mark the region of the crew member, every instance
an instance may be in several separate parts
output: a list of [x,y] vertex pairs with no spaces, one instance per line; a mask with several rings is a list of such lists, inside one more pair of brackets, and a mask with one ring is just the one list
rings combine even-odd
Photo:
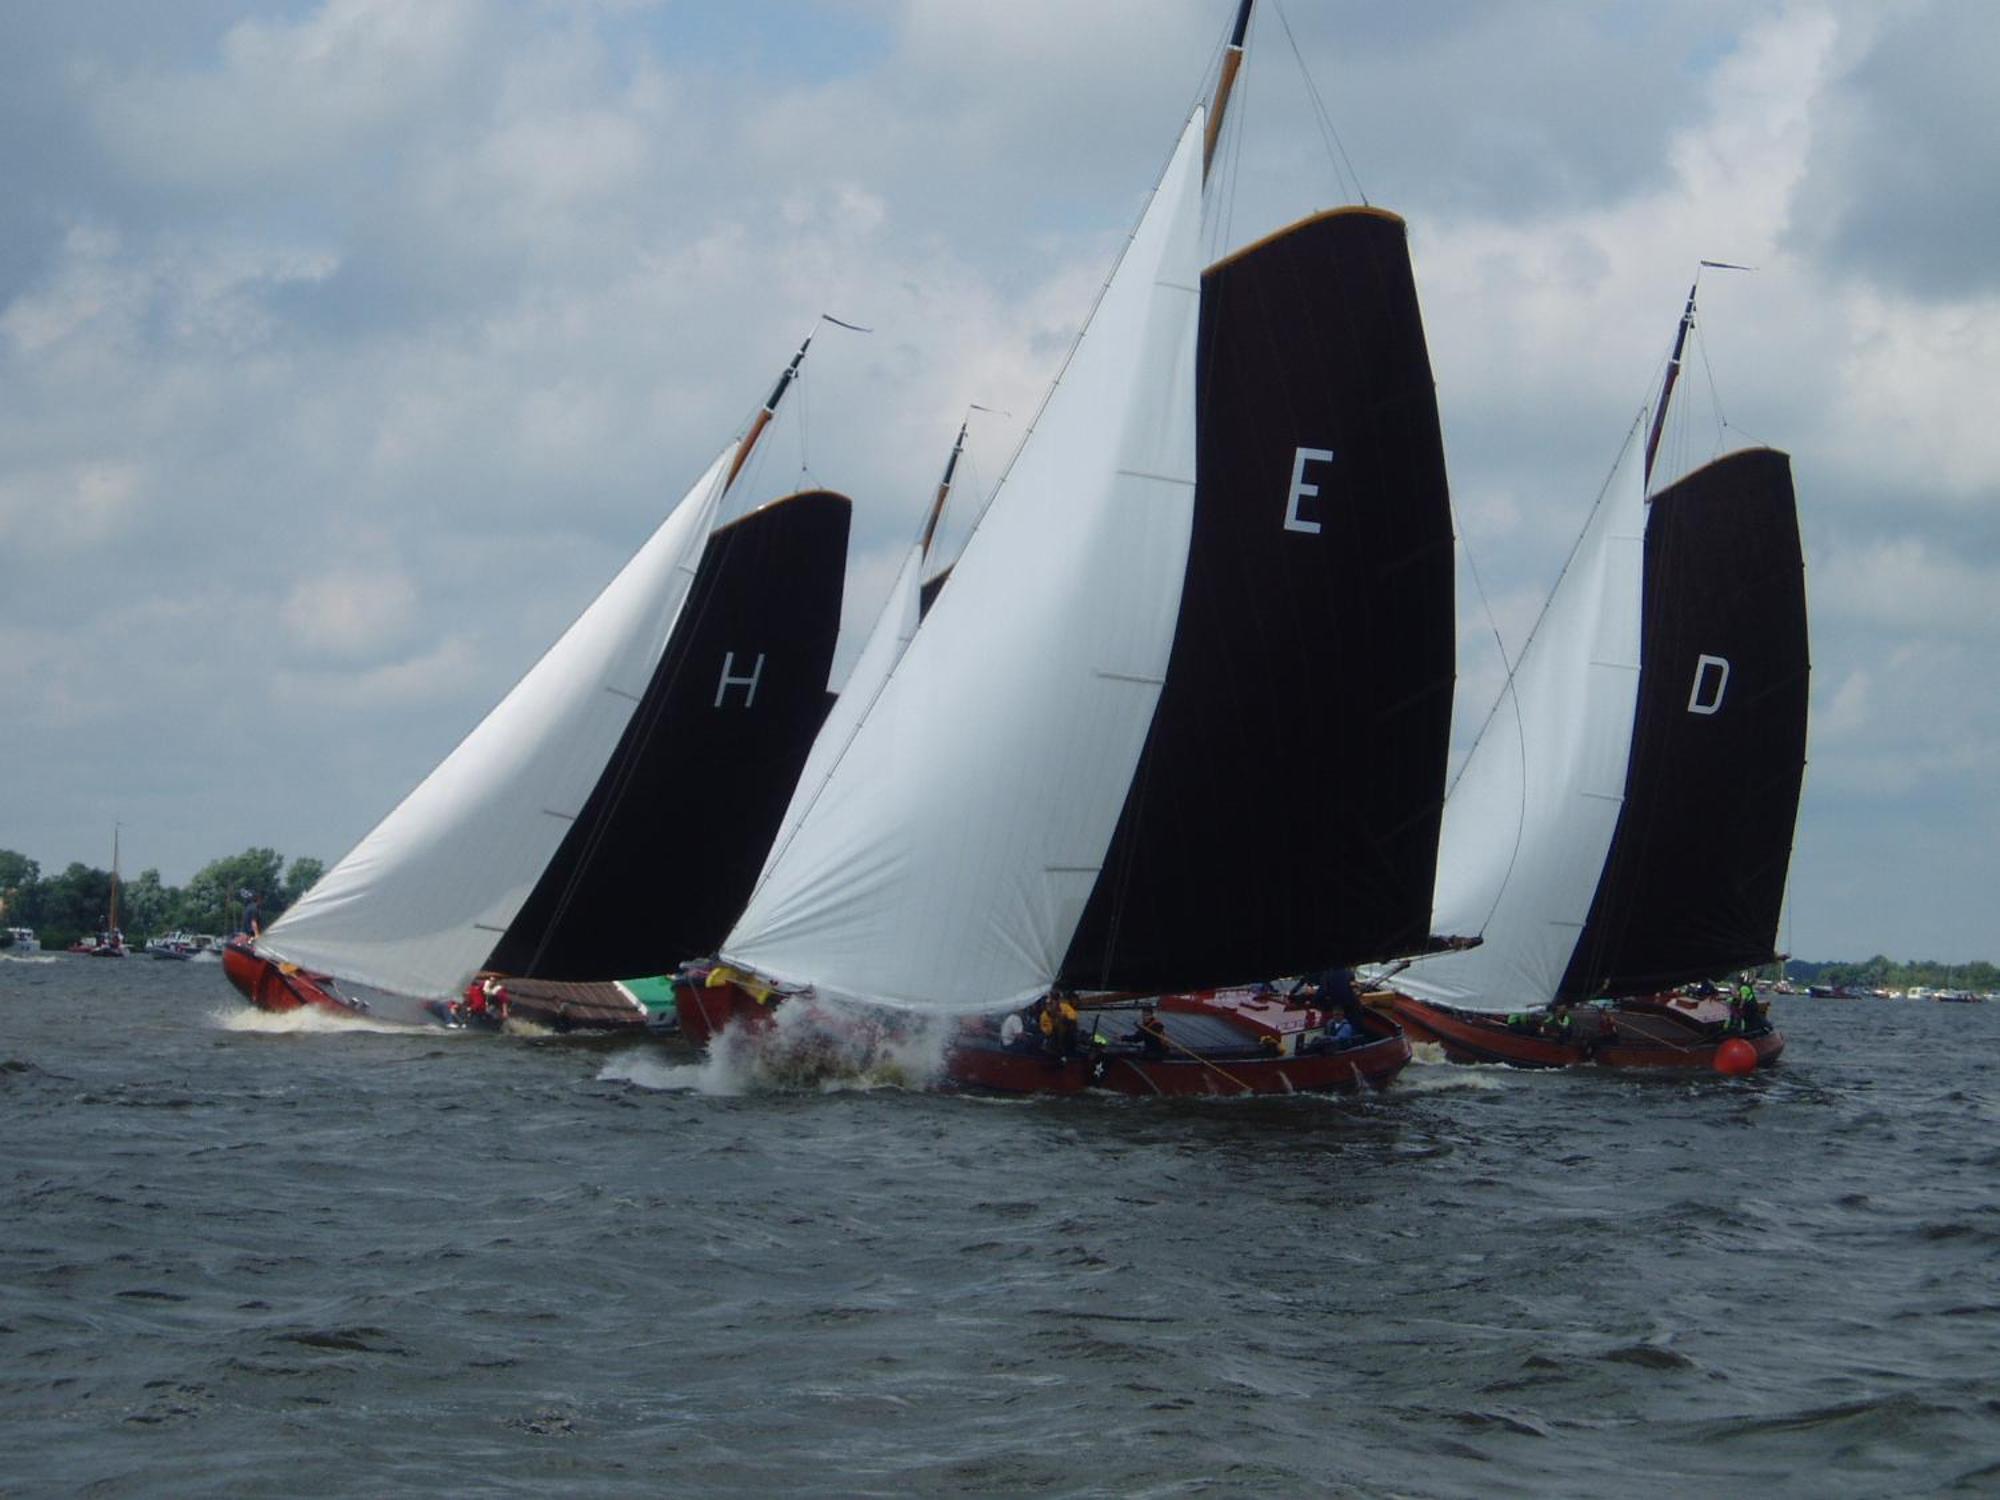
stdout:
[[1740,975],[1738,984],[1732,995],[1730,1005],[1730,1029],[1748,1032],[1757,1029],[1763,1018],[1762,1009],[1758,1000],[1750,974],[1746,971]]
[[1073,1049],[1079,1022],[1079,1013],[1068,991],[1053,988],[1044,999],[1039,1024],[1044,1040],[1045,1049],[1053,1059],[1059,1062],[1067,1059]]

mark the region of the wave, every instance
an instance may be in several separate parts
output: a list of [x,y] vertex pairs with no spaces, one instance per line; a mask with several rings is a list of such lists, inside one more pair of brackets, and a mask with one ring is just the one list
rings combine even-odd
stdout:
[[670,1064],[638,1052],[609,1060],[598,1076],[601,1080],[627,1082],[646,1088],[728,1096],[762,1092],[832,1092],[889,1088],[924,1089],[943,1080],[945,1051],[958,1023],[951,1020],[919,1018],[819,999],[793,1001],[776,1009],[770,1025],[751,1028],[731,1026],[712,1042],[697,1062]]
[[440,1028],[412,1023],[399,1022],[358,1014],[343,1014],[315,1006],[305,1006],[291,1011],[273,1012],[247,1006],[224,1004],[210,1011],[210,1019],[219,1029],[243,1033],[279,1035],[347,1035],[356,1033],[451,1035]]

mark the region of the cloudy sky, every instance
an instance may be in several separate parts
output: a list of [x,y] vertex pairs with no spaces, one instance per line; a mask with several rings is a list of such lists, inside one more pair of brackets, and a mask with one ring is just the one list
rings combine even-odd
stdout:
[[[619,566],[753,407],[821,309],[876,330],[819,337],[803,384],[740,493],[769,497],[808,477],[857,499],[849,619],[871,615],[968,402],[1014,414],[976,418],[962,494],[991,490],[1212,68],[1233,0],[320,0],[320,4],[69,0],[0,9],[0,841],[44,864],[107,863],[118,822],[128,871],[155,866],[170,883],[251,843],[336,859],[474,724]],[[2000,338],[2000,121],[1986,69],[2000,52],[2000,8],[1943,0],[1486,0],[1413,6],[1264,0],[1211,225],[1217,252],[1356,192],[1407,217],[1435,362],[1457,515],[1502,639],[1518,644],[1659,369],[1697,259],[1744,262],[1755,274],[1709,273],[1669,466],[1758,441],[1793,453],[1807,548],[1815,663],[1810,767],[1793,868],[1788,939],[1799,956],[2000,957],[2000,423],[1989,408]],[[1494,627],[1465,583],[1462,713],[1491,699]]]

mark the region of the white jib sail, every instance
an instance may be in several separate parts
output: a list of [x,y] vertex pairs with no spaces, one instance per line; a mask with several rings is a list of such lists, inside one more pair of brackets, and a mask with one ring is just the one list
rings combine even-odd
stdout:
[[728,962],[835,994],[920,1009],[966,1012],[1020,1004],[1051,984],[1093,886],[1147,733],[1171,648],[1191,529],[1194,479],[1194,349],[1197,326],[1201,113],[1197,112],[1056,388],[928,617],[722,948]]
[[1479,947],[1419,959],[1393,981],[1396,987],[1420,998],[1497,1010],[1544,1004],[1554,997],[1592,904],[1621,808],[1633,729],[1640,661],[1645,505],[1637,426],[1513,675],[1444,806],[1432,928],[1442,934],[1484,933]]
[[265,933],[259,947],[281,958],[392,992],[421,997],[454,995],[484,963],[554,855],[622,736],[674,627],[713,524],[727,466],[738,444],[729,445],[628,564],[535,666],[431,774]]
[[921,617],[921,576],[926,554],[921,543],[913,544],[857,661],[814,741],[760,875],[759,886],[766,879],[852,742],[863,719],[876,701],[915,634]]

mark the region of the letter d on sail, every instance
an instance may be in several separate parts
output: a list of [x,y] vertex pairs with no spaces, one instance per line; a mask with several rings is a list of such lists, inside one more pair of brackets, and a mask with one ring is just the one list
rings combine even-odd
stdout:
[[1724,658],[1703,654],[1698,658],[1688,703],[1688,713],[1702,715],[1714,715],[1722,705],[1730,674],[1730,663]]
[[747,689],[742,707],[747,708],[754,706],[754,698],[765,661],[765,653],[759,653],[754,666],[748,676],[733,676],[732,671],[734,663],[734,651],[725,652],[725,657],[713,705],[716,709],[722,707],[726,695],[733,686]]
[[1302,518],[1299,513],[1299,503],[1302,498],[1317,497],[1320,493],[1318,484],[1308,484],[1304,478],[1307,462],[1330,462],[1334,456],[1333,451],[1301,447],[1296,449],[1284,525],[1284,530],[1316,534],[1322,530],[1320,522]]

